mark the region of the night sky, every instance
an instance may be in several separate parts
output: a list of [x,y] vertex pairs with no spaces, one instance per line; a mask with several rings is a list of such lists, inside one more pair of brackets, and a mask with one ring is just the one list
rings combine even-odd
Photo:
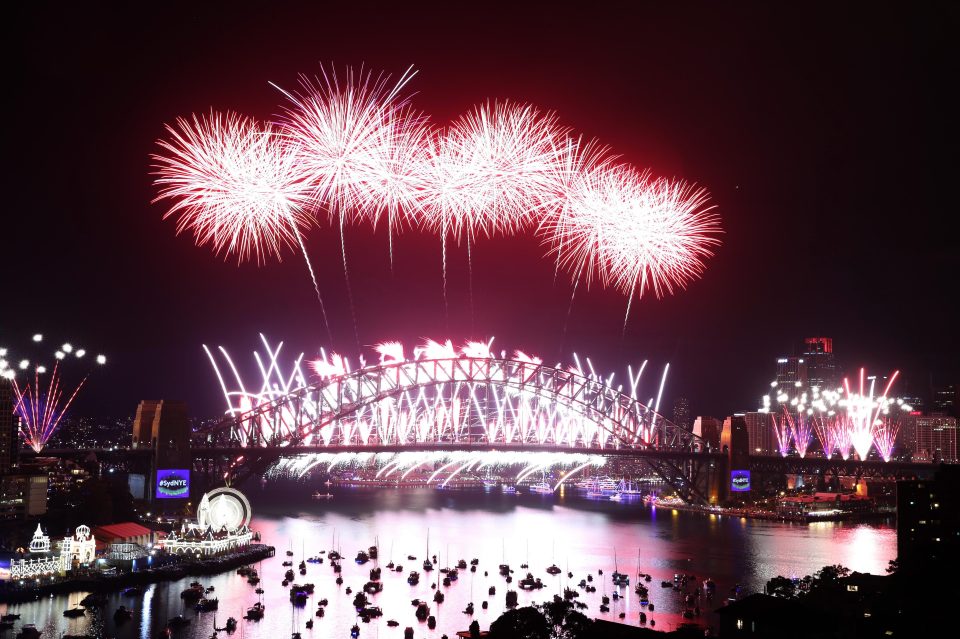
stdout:
[[[250,366],[258,332],[312,354],[327,340],[302,258],[293,252],[262,265],[224,260],[176,231],[154,198],[149,155],[173,118],[218,108],[267,119],[280,111],[281,96],[268,82],[295,88],[298,73],[317,74],[322,62],[399,74],[410,65],[417,67],[413,103],[442,124],[488,98],[528,101],[557,112],[563,123],[610,146],[627,161],[660,175],[690,180],[708,188],[723,220],[723,244],[702,278],[672,298],[635,301],[625,336],[620,335],[627,299],[613,291],[579,289],[564,333],[572,286],[531,235],[480,240],[473,248],[472,314],[465,246],[449,251],[449,313],[443,305],[440,240],[412,231],[396,239],[392,271],[386,232],[356,225],[345,232],[359,342],[496,336],[495,347],[538,353],[550,364],[575,352],[591,355],[599,370],[621,372],[648,357],[655,372],[671,361],[664,413],[678,394],[689,395],[694,413],[719,415],[755,408],[780,356],[807,335],[831,335],[842,364],[881,373],[903,368],[909,394],[960,378],[957,318],[960,253],[955,233],[957,153],[958,5],[922,3],[844,7],[832,2],[794,4],[795,13],[742,3],[579,3],[580,8],[449,3],[430,8],[401,3],[389,11],[348,3],[298,10],[194,2],[181,6],[154,2],[142,13],[67,5],[56,9],[8,8],[2,27],[5,67],[0,345],[23,348],[36,331],[107,353],[111,362],[92,378],[75,410],[86,415],[127,415],[145,398],[185,399],[196,416],[216,415],[224,405],[200,344],[222,345]],[[329,308],[336,349],[354,355],[356,348],[336,229],[323,225],[306,239]],[[643,394],[655,394],[656,375],[650,374]]]

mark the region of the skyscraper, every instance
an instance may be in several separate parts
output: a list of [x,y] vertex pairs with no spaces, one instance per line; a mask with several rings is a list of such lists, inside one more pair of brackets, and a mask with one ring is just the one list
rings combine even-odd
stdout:
[[777,359],[777,364],[776,381],[779,386],[793,386],[798,382],[806,386],[807,379],[807,372],[805,360],[801,357],[791,356],[786,357],[781,357]]
[[915,417],[914,427],[915,447],[914,458],[952,463],[958,462],[957,445],[957,421],[955,417],[939,414]]
[[806,365],[807,385],[818,387],[822,389],[835,388],[840,384],[839,374],[833,352],[832,338],[824,337],[809,337],[804,340],[802,352],[803,363]]
[[773,418],[770,413],[762,412],[746,412],[744,416],[749,442],[749,450],[751,455],[779,455],[779,449],[774,435],[772,422]]
[[677,397],[674,403],[673,412],[673,422],[682,428],[689,431],[691,429],[692,425],[690,414],[689,402],[686,397]]
[[8,379],[0,378],[0,474],[10,473],[17,465],[19,457],[18,419],[13,412],[14,392]]

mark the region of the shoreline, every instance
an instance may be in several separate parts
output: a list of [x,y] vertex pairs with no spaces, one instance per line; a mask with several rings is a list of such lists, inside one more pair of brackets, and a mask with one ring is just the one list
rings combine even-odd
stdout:
[[227,556],[198,561],[192,560],[173,565],[113,576],[104,576],[73,578],[37,586],[17,586],[0,588],[0,595],[6,603],[20,603],[36,600],[43,596],[80,592],[111,592],[132,586],[144,585],[166,581],[176,581],[185,577],[211,575],[228,571],[275,556],[275,547],[263,544],[253,544],[243,551]]
[[824,522],[896,518],[896,512],[878,512],[880,511],[839,513],[821,517],[805,515],[787,515],[769,511],[758,511],[749,509],[695,506],[687,504],[659,503],[645,497],[643,504],[650,507],[703,514],[792,523],[801,523],[806,524]]

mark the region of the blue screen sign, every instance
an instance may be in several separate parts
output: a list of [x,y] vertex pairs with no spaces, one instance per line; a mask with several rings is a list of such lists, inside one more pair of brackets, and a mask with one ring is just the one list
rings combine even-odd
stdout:
[[731,491],[736,492],[747,492],[751,490],[750,481],[750,470],[733,470],[731,473]]
[[189,485],[190,473],[189,469],[166,469],[157,471],[157,475],[155,495],[156,499],[166,499],[185,498],[189,497]]

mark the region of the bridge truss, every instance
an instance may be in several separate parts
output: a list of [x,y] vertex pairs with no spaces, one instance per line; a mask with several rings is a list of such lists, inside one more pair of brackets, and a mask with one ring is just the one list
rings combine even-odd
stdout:
[[239,448],[231,476],[238,478],[261,461],[282,453],[293,455],[305,450],[385,449],[488,449],[500,447],[601,453],[633,453],[646,461],[656,474],[673,486],[685,500],[705,501],[703,490],[698,488],[696,455],[706,447],[702,440],[637,400],[634,387],[629,395],[593,373],[547,366],[518,352],[513,358],[465,355],[436,358],[397,359],[351,371],[318,366],[319,380],[309,384],[295,373],[283,379],[270,363],[275,382],[255,393],[226,391],[232,399],[229,417],[216,427],[201,433],[202,445]]

